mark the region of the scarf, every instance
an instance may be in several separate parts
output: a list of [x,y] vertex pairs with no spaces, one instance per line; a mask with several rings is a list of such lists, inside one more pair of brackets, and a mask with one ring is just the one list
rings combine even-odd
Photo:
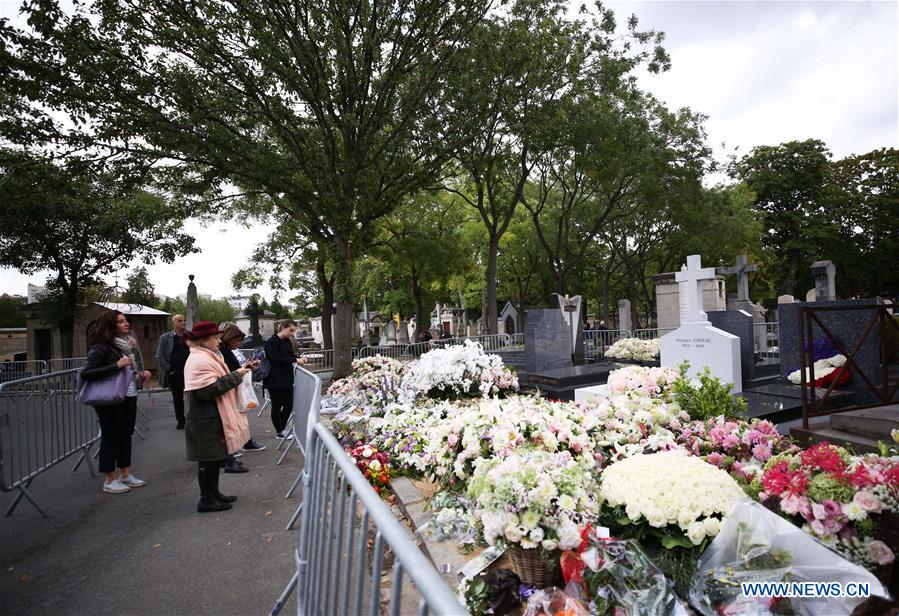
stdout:
[[[215,399],[224,431],[225,441],[229,454],[237,453],[250,438],[247,416],[238,410],[243,407],[239,394],[239,387],[234,387]],[[199,390],[212,384],[220,378],[229,374],[227,367],[221,355],[205,348],[196,346],[191,348],[184,370],[185,392]]]
[[131,359],[133,363],[134,377],[134,381],[137,387],[141,388],[143,384],[143,373],[145,369],[143,364],[142,355],[139,346],[134,338],[114,337],[113,341],[115,345],[124,357]]

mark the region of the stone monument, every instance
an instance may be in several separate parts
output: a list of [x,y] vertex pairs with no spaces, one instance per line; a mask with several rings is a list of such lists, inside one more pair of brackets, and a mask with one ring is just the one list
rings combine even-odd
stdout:
[[409,332],[409,325],[408,321],[400,320],[400,324],[398,328],[397,336],[397,340],[398,344],[406,345],[410,343]]
[[814,262],[811,267],[811,272],[815,282],[815,296],[814,301],[818,302],[823,301],[831,301],[836,300],[835,279],[835,266],[832,261],[828,260]]
[[[761,306],[751,301],[749,291],[749,273],[757,272],[757,265],[749,262],[746,255],[738,255],[733,266],[717,268],[717,273],[727,275],[737,275],[737,295],[735,300],[728,302],[728,311],[743,311],[751,315],[754,324],[761,324],[765,322],[766,310]],[[755,327],[753,334],[755,352],[760,352],[767,349],[766,333],[764,327]],[[745,376],[747,368],[744,357],[743,371]],[[731,331],[725,328],[726,331]]]
[[188,330],[192,329],[194,325],[200,321],[198,292],[194,280],[194,276],[192,273],[189,277],[189,283],[186,298],[186,326]]
[[528,316],[525,326],[525,364],[526,372],[531,373],[552,369],[572,366],[572,338],[570,328],[563,317],[564,313],[557,309],[528,309]]
[[244,310],[244,314],[248,316],[250,321],[249,332],[247,336],[241,344],[241,348],[250,349],[254,349],[262,345],[264,341],[259,329],[259,317],[264,313],[259,308],[258,303],[254,296],[249,302]]
[[627,299],[618,300],[618,329],[627,331],[633,333],[631,314],[631,302]]
[[393,345],[398,344],[398,329],[395,322],[391,318],[387,323],[385,327],[385,341],[387,345]]
[[564,320],[570,331],[569,335],[571,339],[572,357],[573,364],[578,364],[583,363],[584,355],[583,310],[582,296],[578,295],[572,297],[564,296],[557,294],[558,303]]
[[661,366],[676,368],[686,359],[690,364],[688,375],[695,376],[702,373],[707,366],[712,375],[733,386],[733,393],[742,392],[742,383],[740,349],[740,338],[712,326],[703,308],[702,286],[704,281],[717,279],[715,268],[702,268],[700,255],[689,255],[686,263],[675,276],[679,288],[680,328],[661,337]]
[[[675,271],[656,275],[652,277],[655,286],[657,325],[659,329],[672,329],[677,327],[681,324],[680,315],[680,288],[677,282]],[[723,275],[718,274],[712,278],[701,281],[701,308],[705,311],[722,311],[727,309],[725,290],[725,279]]]

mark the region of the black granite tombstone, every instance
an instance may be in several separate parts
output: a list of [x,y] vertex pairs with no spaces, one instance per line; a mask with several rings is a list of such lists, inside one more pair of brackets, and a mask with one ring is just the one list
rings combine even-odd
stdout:
[[529,373],[570,366],[572,365],[571,330],[565,322],[559,309],[528,309],[525,330],[525,369]]
[[713,311],[707,312],[708,318],[713,326],[724,331],[740,337],[741,372],[744,389],[755,377],[754,328],[754,320],[751,314],[741,310],[729,310],[727,311]]
[[[858,299],[815,302],[799,302],[779,305],[779,339],[781,372],[784,377],[799,368],[800,358],[800,308],[804,307],[877,305],[881,301],[874,299]],[[852,352],[876,312],[873,310],[827,311],[816,313],[818,317],[848,352]],[[875,325],[854,357],[855,361],[873,383],[877,383],[880,362],[878,329]],[[855,374],[844,388],[858,392],[867,391],[867,386],[862,378]],[[815,342],[823,341],[826,335],[816,324],[813,328],[813,337]]]

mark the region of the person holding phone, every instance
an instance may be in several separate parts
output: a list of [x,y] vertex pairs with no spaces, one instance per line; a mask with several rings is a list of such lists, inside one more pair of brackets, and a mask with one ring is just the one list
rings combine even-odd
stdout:
[[130,325],[125,315],[117,310],[105,310],[88,328],[89,349],[81,376],[84,381],[95,381],[107,378],[131,365],[136,372],[129,385],[125,399],[119,404],[94,407],[101,427],[99,458],[99,470],[106,475],[102,491],[113,494],[128,492],[132,488],[144,486],[145,482],[131,474],[132,435],[135,427],[138,389],[150,376],[150,372],[143,369],[139,348],[135,340],[130,335]]
[[[232,371],[242,367],[250,369],[257,367],[260,362],[256,360],[247,361],[239,349],[241,344],[245,338],[246,334],[233,323],[222,323],[219,328],[222,332],[220,349],[224,360],[229,369]],[[266,449],[266,447],[258,444],[252,437],[243,446],[243,451],[261,451]]]
[[284,431],[292,410],[293,400],[294,365],[302,365],[307,362],[306,358],[298,359],[291,341],[298,327],[297,322],[291,319],[284,319],[279,325],[277,333],[273,334],[264,344],[265,355],[271,366],[269,374],[264,381],[265,388],[269,391],[271,402],[271,417],[277,438],[292,438],[292,435],[286,435]]
[[198,481],[201,496],[196,510],[201,513],[223,511],[231,508],[237,497],[224,495],[218,487],[221,467],[232,458],[251,437],[246,414],[240,412],[238,390],[244,375],[251,371],[247,366],[230,371],[219,350],[221,331],[213,321],[200,321],[187,335],[190,353],[185,366],[185,391],[187,399],[186,427],[187,459],[198,462]]

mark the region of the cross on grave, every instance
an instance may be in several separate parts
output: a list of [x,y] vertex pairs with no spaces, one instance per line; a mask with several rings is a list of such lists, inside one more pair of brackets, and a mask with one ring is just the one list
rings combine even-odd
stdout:
[[707,314],[703,311],[701,281],[716,278],[716,268],[701,268],[701,255],[689,255],[686,265],[682,266],[681,270],[675,273],[675,279],[678,284],[679,290],[680,320],[682,325],[686,323],[708,323]]
[[757,272],[757,265],[749,262],[746,255],[738,255],[733,266],[717,268],[716,272],[727,275],[737,275],[738,279],[738,300],[749,301],[749,273]]
[[250,318],[250,331],[241,346],[243,348],[255,348],[263,344],[262,336],[259,331],[259,317],[264,313],[260,308],[254,296],[249,302],[243,312]]

